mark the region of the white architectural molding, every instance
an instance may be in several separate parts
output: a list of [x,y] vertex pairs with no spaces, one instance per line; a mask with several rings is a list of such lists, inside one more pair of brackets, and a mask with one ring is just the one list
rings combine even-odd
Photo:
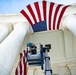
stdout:
[[3,41],[12,30],[12,25],[8,23],[0,23],[0,43]]
[[1,14],[0,17],[0,23],[7,22],[5,23],[9,23],[20,22],[27,22],[26,18],[21,14],[19,13],[17,14]]

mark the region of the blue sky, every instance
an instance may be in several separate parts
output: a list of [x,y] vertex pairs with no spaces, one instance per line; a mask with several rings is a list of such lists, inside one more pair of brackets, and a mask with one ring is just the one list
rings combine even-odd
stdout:
[[[19,13],[21,11],[19,10],[23,10],[21,9],[26,7],[25,6],[36,1],[42,1],[40,0],[0,0],[0,14],[10,14]],[[52,2],[51,1],[53,2],[65,4],[70,4],[76,2],[76,0],[46,0],[48,1]]]

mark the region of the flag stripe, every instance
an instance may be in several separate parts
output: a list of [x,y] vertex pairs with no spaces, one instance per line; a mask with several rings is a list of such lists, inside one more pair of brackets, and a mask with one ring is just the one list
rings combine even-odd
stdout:
[[48,22],[49,26],[49,30],[51,30],[51,22],[52,12],[54,4],[54,3],[51,2],[50,4],[49,11],[49,19],[48,17],[49,24]]
[[[27,68],[25,68],[27,66],[27,62],[26,59],[27,59],[25,55],[24,58],[25,56],[24,60],[24,75],[28,74],[27,73]],[[26,54],[26,51],[24,49],[24,54]]]
[[49,30],[49,12],[50,2],[47,2],[47,10],[46,8],[47,13],[45,14],[47,14],[46,19],[47,26],[47,30]]
[[63,5],[59,4],[56,8],[54,16],[53,25],[53,29],[55,29],[56,18],[60,7]]
[[58,5],[54,3],[53,10],[50,12],[52,12],[51,23],[51,30],[53,30],[53,24],[54,16],[56,8]]
[[33,25],[33,23],[30,18],[24,10],[21,11],[21,12],[31,25]]
[[44,1],[40,1],[39,3],[38,1],[39,7],[39,8],[41,15],[41,20],[44,21],[43,10],[43,3],[42,2]]
[[33,24],[37,23],[37,21],[34,13],[32,8],[30,4],[27,6],[27,8],[29,11],[31,15],[32,16],[35,23]]
[[62,10],[61,12],[58,20],[57,29],[59,29],[61,19],[64,13],[64,12],[69,5],[67,6],[65,6]]
[[41,15],[38,2],[35,2],[34,4],[38,15],[39,21],[39,22],[43,20],[41,20]]
[[[20,61],[20,75],[22,74],[22,61]],[[22,54],[21,52],[20,54],[20,59],[21,59],[23,55]]]
[[20,63],[17,69],[18,69],[18,71],[17,75],[20,75]]
[[42,2],[43,8],[43,12],[44,20],[46,20],[46,1],[44,1]]
[[22,53],[23,56],[22,61],[21,65],[22,63],[22,74],[20,75],[24,75],[24,50]]
[[16,75],[18,74],[18,69],[16,69],[15,74]]

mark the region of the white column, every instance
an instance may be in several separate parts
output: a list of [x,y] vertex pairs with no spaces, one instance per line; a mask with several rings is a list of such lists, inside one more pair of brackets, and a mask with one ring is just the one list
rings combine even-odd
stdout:
[[3,41],[12,30],[12,25],[11,25],[7,23],[0,23],[0,43]]
[[28,31],[29,33],[29,24],[25,23],[17,23],[16,25],[15,23],[14,29],[6,39],[1,43],[0,48],[0,75],[10,75],[12,69],[15,62],[17,56],[20,50],[20,48],[22,44],[23,40],[24,42],[24,38],[26,35]]
[[68,29],[69,30],[75,35],[76,35],[76,6],[75,5],[71,5],[73,6],[68,7],[65,12],[62,19],[62,25],[63,27]]
[[76,37],[76,15],[69,15],[67,16],[66,16],[63,22],[63,26],[70,30]]

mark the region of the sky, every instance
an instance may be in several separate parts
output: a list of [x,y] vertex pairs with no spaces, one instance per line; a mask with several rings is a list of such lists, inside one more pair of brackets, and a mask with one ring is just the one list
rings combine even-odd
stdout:
[[[43,1],[41,0],[0,0],[0,14],[15,14],[20,12],[20,10],[21,10],[27,6],[27,5],[37,1]],[[72,3],[76,3],[76,0],[45,0],[48,1],[57,3],[61,4],[59,3],[67,5]]]

